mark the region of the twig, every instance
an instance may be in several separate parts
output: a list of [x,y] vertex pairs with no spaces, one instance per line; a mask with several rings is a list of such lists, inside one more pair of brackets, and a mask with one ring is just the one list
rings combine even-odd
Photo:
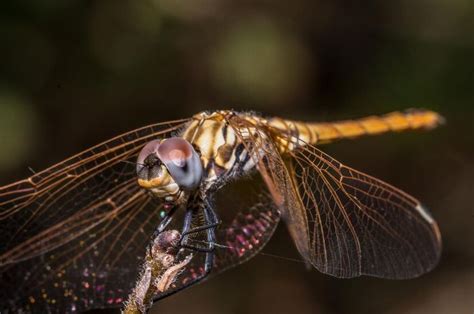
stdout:
[[153,301],[153,297],[158,293],[166,291],[176,279],[183,269],[192,259],[192,253],[180,261],[176,261],[177,252],[176,248],[181,238],[181,234],[175,230],[161,232],[154,240],[151,246],[147,251],[146,256],[139,279],[136,284],[126,303],[122,313],[127,314],[141,314],[146,313],[151,308]]

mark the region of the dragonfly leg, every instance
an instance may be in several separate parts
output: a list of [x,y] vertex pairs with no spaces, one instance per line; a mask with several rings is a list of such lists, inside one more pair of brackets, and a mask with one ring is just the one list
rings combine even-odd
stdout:
[[[207,248],[205,249],[210,250],[206,254],[205,258],[204,267],[204,273],[198,277],[196,282],[202,280],[208,276],[212,269],[214,261],[214,257],[215,241],[216,241],[215,232],[216,226],[206,229]],[[206,206],[204,213],[205,220],[207,225],[217,224],[218,220],[214,211],[210,207]]]
[[178,207],[174,206],[176,207],[171,208],[171,209],[162,220],[158,226],[155,230],[154,235],[153,233],[153,238],[156,238],[168,225],[172,220],[173,216],[173,215]]
[[213,252],[214,250],[214,248],[209,248],[199,247],[199,246],[187,243],[188,244],[181,244],[180,247],[184,248],[201,253],[206,253]]
[[[205,261],[204,270],[205,272],[200,280],[204,279],[211,271],[213,266],[214,260],[214,253],[216,237],[215,236],[215,231],[216,227],[206,229],[206,236],[208,243],[208,249],[213,251],[206,253],[206,257]],[[206,221],[209,225],[218,223],[218,220],[214,211],[207,206],[204,212]]]
[[[199,252],[211,252],[214,250],[215,234],[215,230],[217,226],[221,223],[217,218],[215,212],[211,209],[205,206],[204,212],[205,224],[201,226],[190,229],[193,212],[192,210],[188,210],[186,214],[182,231],[182,237],[180,246],[185,248]],[[206,231],[206,240],[207,247],[202,247],[189,243],[194,240],[189,238],[189,235],[194,233]],[[212,239],[212,242],[209,240]]]
[[[216,226],[211,225],[217,224],[218,221],[215,212],[211,209],[206,207],[204,210],[204,217],[206,221],[206,226],[211,226],[210,227],[206,229],[206,238],[208,247],[206,248],[204,264],[204,269],[203,273],[189,281],[185,284],[175,289],[162,294],[158,297],[154,298],[153,301],[154,302],[174,294],[205,279],[209,274],[212,270],[213,265],[214,261],[215,234],[215,230]],[[192,215],[192,211],[191,210],[186,213],[185,220],[183,228],[183,233],[189,232],[190,228]]]
[[[180,247],[203,253],[210,252],[214,251],[215,242],[212,246],[207,247],[203,247],[193,244],[189,243],[193,241],[209,244],[208,235],[206,235],[207,239],[206,238],[206,242],[202,241],[195,240],[191,238],[187,237],[181,242]],[[221,221],[216,223],[212,223],[191,229],[184,234],[183,235],[183,236],[188,235],[199,232],[206,231],[211,229],[214,231],[216,227],[220,225]]]
[[215,223],[212,223],[201,226],[194,228],[193,228],[189,230],[185,233],[182,234],[182,236],[188,235],[194,233],[200,232],[211,228],[215,228],[221,224],[221,221],[219,221]]

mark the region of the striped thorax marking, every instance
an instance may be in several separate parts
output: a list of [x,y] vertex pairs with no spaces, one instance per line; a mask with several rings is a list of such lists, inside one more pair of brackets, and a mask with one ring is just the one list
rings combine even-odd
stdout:
[[205,170],[205,180],[209,186],[218,176],[230,169],[235,161],[234,153],[237,140],[234,132],[225,119],[224,112],[215,112],[210,114],[202,113],[194,116],[194,119],[182,134],[181,137],[188,141],[199,151],[202,163]]

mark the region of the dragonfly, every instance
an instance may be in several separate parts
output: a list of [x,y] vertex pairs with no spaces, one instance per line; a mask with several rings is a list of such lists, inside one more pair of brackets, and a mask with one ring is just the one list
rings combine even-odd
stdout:
[[[319,149],[320,145],[343,139],[409,130],[433,129],[443,123],[443,118],[434,111],[413,109],[381,115],[333,122],[303,122],[229,110],[201,112],[189,118],[154,124],[128,132],[82,152],[25,179],[0,187],[0,312],[45,312],[72,313],[97,308],[120,307],[132,292],[154,239],[164,232],[176,230],[180,236],[172,256],[181,267],[161,283],[163,289],[154,289],[153,301],[159,300],[246,261],[259,253],[271,237],[280,221],[285,224],[302,259],[323,273],[340,278],[351,278],[364,275],[392,279],[415,278],[432,270],[440,258],[442,242],[438,225],[426,207],[415,198],[383,181],[344,165]],[[239,199],[217,207],[215,197],[224,187],[249,177],[260,181],[255,200],[239,209]],[[223,221],[220,217],[232,210],[231,220]]]

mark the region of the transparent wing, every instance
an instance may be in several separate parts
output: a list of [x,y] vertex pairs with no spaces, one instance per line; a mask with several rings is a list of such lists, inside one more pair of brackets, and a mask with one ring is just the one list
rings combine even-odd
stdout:
[[159,137],[170,136],[184,126],[188,119],[147,126],[115,138],[68,159],[29,178],[0,188],[0,274],[2,284],[0,288],[0,312],[10,310],[14,312],[21,310],[39,312],[64,312],[116,305],[127,295],[136,278],[137,269],[150,236],[159,220],[159,209],[137,185],[134,165],[138,152],[147,141]]
[[[296,140],[290,135],[254,122],[241,119],[234,123],[237,130],[244,130],[242,138],[249,143],[248,147],[251,151],[266,182],[301,255],[322,272],[338,277],[347,278],[363,275],[397,279],[416,277],[432,269],[438,262],[441,250],[441,239],[437,224],[426,210],[417,200],[389,184],[343,165],[315,147]],[[286,155],[281,155],[275,142],[293,142],[297,148]]]
[[417,200],[398,189],[380,180],[362,173],[344,165],[312,146],[307,145],[294,152],[287,166],[292,177],[294,190],[302,204],[306,209],[304,218],[307,223],[308,231],[309,261],[322,272],[339,277],[353,277],[363,275],[368,275],[385,278],[400,279],[415,277],[431,270],[438,262],[441,250],[441,238],[438,226],[426,209]]

